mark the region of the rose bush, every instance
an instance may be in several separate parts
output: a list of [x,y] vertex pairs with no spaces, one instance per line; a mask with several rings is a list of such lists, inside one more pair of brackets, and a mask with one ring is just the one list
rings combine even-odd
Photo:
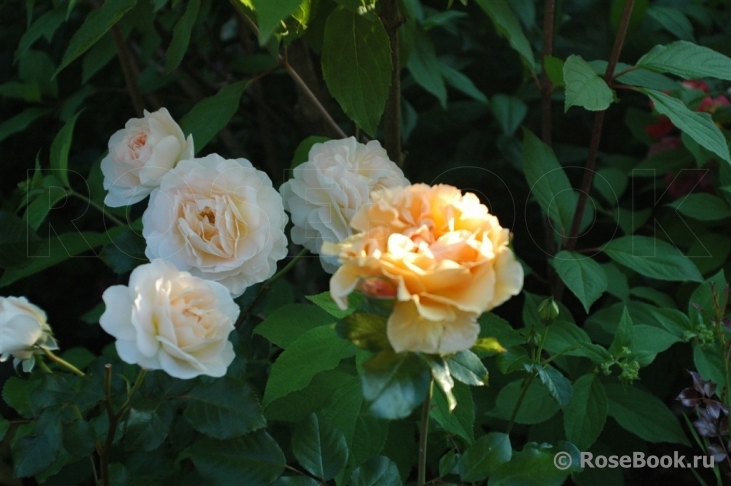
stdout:
[[233,347],[228,338],[240,311],[224,286],[219,283],[194,277],[190,273],[178,271],[171,263],[161,260],[155,260],[150,263],[139,266],[131,273],[128,286],[119,285],[108,288],[102,295],[106,308],[99,321],[102,328],[116,338],[115,347],[121,359],[130,364],[137,364],[146,369],[161,369],[173,377],[187,379],[202,375],[217,377],[223,376],[234,357]]
[[276,263],[287,255],[287,241],[284,231],[287,220],[280,196],[265,173],[255,169],[247,159],[227,160],[216,154],[202,158],[182,161],[162,179],[160,188],[153,191],[148,207],[143,216],[143,234],[147,243],[145,254],[151,260],[158,258],[169,260],[180,270],[189,271],[194,275],[216,281],[227,287],[233,296],[241,295],[247,287],[271,277],[276,272]]
[[473,193],[463,194],[453,186],[416,184],[403,188],[383,189],[372,194],[372,204],[362,206],[351,220],[351,226],[360,232],[338,244],[325,244],[324,250],[338,256],[342,265],[330,280],[330,293],[342,310],[348,307],[347,296],[372,280],[384,278],[392,284],[396,301],[393,312],[388,320],[388,339],[396,352],[417,351],[428,353],[451,353],[468,349],[476,342],[480,328],[476,321],[479,315],[494,308],[520,292],[523,284],[523,270],[509,246],[510,235]]
[[104,188],[109,191],[104,201],[107,206],[118,207],[130,205],[140,201],[149,195],[160,183],[161,178],[181,160],[194,157],[194,146],[192,136],[185,137],[180,127],[173,119],[165,107],[151,113],[145,110],[143,118],[133,118],[127,121],[124,128],[113,134],[108,143],[109,154],[101,161],[101,168],[104,175]]
[[[310,149],[308,160],[294,169],[292,177],[280,187],[286,210],[290,212],[294,225],[291,235],[292,241],[316,253],[320,253],[323,242],[337,243],[354,234],[350,222],[358,209],[368,202],[371,191],[389,187],[398,187],[408,184],[401,169],[389,159],[387,153],[375,139],[363,145],[353,137],[317,143]],[[320,260],[323,267],[330,274],[338,268],[337,257],[320,254]]]
[[22,361],[24,371],[29,372],[34,366],[34,356],[38,351],[38,345],[51,350],[58,349],[47,321],[46,313],[42,309],[31,303],[24,297],[0,297],[0,361],[6,361],[12,354],[16,365]]

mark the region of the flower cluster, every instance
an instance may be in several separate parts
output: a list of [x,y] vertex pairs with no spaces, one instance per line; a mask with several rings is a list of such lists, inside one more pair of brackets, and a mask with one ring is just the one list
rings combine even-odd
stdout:
[[128,286],[112,286],[104,293],[105,311],[100,320],[101,327],[117,339],[116,347],[121,360],[150,369],[160,369],[177,378],[190,378],[203,374],[216,377],[223,376],[235,356],[229,339],[240,310],[233,300],[253,284],[264,281],[276,272],[276,263],[287,255],[287,242],[284,231],[287,220],[281,197],[266,174],[256,169],[245,159],[228,160],[216,154],[195,159],[192,135],[185,139],[181,129],[164,108],[141,119],[132,119],[109,140],[109,154],[103,161],[104,187],[109,190],[105,203],[113,207],[133,204],[150,195],[142,220],[147,256],[152,263],[137,267],[131,274]]
[[468,349],[476,342],[479,333],[478,316],[518,294],[523,284],[523,270],[509,246],[510,235],[473,193],[463,194],[453,186],[416,184],[407,187],[383,189],[372,193],[372,203],[360,208],[351,221],[351,226],[360,232],[337,244],[326,244],[323,249],[326,253],[337,254],[342,264],[330,281],[330,293],[341,308],[347,308],[347,296],[356,289],[368,293],[375,292],[378,297],[390,296],[396,300],[387,324],[388,339],[396,352],[409,351],[444,354]]

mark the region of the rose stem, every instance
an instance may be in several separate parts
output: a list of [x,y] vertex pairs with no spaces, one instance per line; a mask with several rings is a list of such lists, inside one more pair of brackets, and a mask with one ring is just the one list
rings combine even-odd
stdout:
[[422,409],[420,435],[418,457],[418,473],[417,486],[424,486],[426,482],[427,439],[429,422],[429,414],[431,406],[431,402],[433,390],[434,381],[432,377],[429,384],[428,391],[423,403]]
[[401,126],[401,103],[400,66],[399,40],[398,29],[404,20],[399,11],[399,0],[387,0],[382,3],[381,13],[383,22],[388,34],[390,45],[392,66],[391,83],[384,115],[385,147],[389,158],[401,167],[403,162],[400,130]]
[[[347,134],[340,128],[316,96],[305,82],[283,56],[278,55],[279,62],[286,70],[294,82],[298,85],[317,108],[328,125],[342,138],[347,138]],[[235,1],[231,0],[232,4],[241,17],[254,34],[258,36],[259,31],[257,27]]]
[[41,346],[41,349],[46,356],[51,360],[79,376],[84,376],[86,374],[73,365],[55,354],[47,348]]
[[256,296],[243,312],[242,311],[234,327],[238,328],[244,321],[250,312],[269,289],[271,288],[275,281],[290,271],[294,267],[296,263],[309,253],[308,249],[304,248],[296,255],[279,271],[262,284]]
[[68,194],[81,200],[85,202],[96,209],[101,212],[103,216],[108,218],[118,226],[126,226],[128,225],[110,213],[106,211],[104,207],[100,206],[100,205],[89,198],[71,189],[68,189]]
[[[583,216],[590,188],[592,184],[596,160],[601,139],[604,116],[606,109],[595,114],[588,155],[580,191],[569,234],[563,245],[567,251],[573,251],[576,246],[580,224]],[[626,35],[634,4],[634,0],[626,0],[619,26],[604,76],[605,82],[609,83],[613,78]],[[556,300],[561,301],[564,289],[563,281],[559,281],[554,293]]]
[[131,54],[126,44],[119,25],[112,26],[112,33],[115,45],[120,62],[127,87],[132,102],[138,117],[142,117],[144,108],[144,100],[137,84],[135,70],[132,63]]

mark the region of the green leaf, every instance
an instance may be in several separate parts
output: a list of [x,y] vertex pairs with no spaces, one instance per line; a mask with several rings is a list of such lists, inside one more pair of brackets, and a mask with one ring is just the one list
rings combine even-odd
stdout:
[[451,411],[449,401],[443,391],[440,389],[434,393],[433,401],[434,406],[430,411],[430,415],[445,431],[459,436],[469,443],[474,441],[475,410],[470,388],[464,385],[457,384],[452,391],[456,400],[456,407]]
[[692,24],[682,12],[676,8],[652,5],[648,7],[646,11],[648,16],[656,20],[661,26],[681,40],[690,41],[694,41],[693,28]]
[[517,371],[526,371],[526,366],[530,367],[532,362],[531,358],[529,358],[526,349],[521,346],[510,347],[506,352],[500,354],[497,358],[498,369],[504,374],[508,374]]
[[551,262],[560,277],[566,285],[576,296],[581,302],[587,314],[591,306],[603,293],[607,288],[607,283],[606,274],[598,263],[591,258],[575,252],[561,251],[554,258]]
[[466,450],[459,460],[459,474],[462,481],[469,482],[477,482],[483,480],[494,472],[499,465],[510,461],[512,454],[512,449],[509,436],[503,433],[493,432],[481,437],[470,446]]
[[386,457],[382,456],[372,458],[354,470],[350,482],[350,486],[400,486],[402,483],[397,466],[393,461]]
[[29,227],[37,231],[55,204],[62,200],[67,198],[67,194],[65,189],[60,186],[52,186],[44,187],[43,191],[28,205],[24,214],[23,219],[27,221]]
[[293,303],[282,306],[273,312],[260,324],[255,328],[254,333],[261,335],[277,346],[286,349],[304,333],[318,327],[335,323],[335,318],[325,312],[320,308],[306,304]]
[[375,353],[387,349],[393,350],[387,335],[387,318],[383,316],[373,314],[355,313],[345,317],[336,324],[335,329],[336,333],[341,337],[350,341],[357,346]]
[[512,136],[525,118],[528,110],[527,106],[520,98],[499,93],[492,97],[490,104],[490,108],[493,115],[498,122],[505,136]]
[[669,442],[690,445],[677,418],[669,408],[656,396],[632,386],[627,387],[617,384],[609,384],[605,386],[609,401],[609,415],[617,421],[624,429],[649,442]]
[[645,276],[661,280],[672,281],[687,281],[702,282],[703,278],[695,265],[674,246],[664,241],[645,236],[634,235],[615,238],[603,247],[602,251],[615,261]]
[[[545,385],[539,380],[534,379],[530,384],[515,418],[515,422],[521,424],[537,424],[546,421],[559,411],[559,404],[551,395]],[[519,379],[508,384],[501,389],[496,400],[495,408],[488,414],[504,420],[510,420],[512,416],[524,383],[524,379]]]
[[318,482],[312,478],[307,476],[280,476],[271,486],[320,486]]
[[548,55],[544,59],[544,67],[549,78],[554,87],[561,87],[565,86],[564,76],[563,72],[564,66],[564,61],[556,57]]
[[60,65],[56,71],[54,77],[72,62],[91,47],[110,29],[123,17],[126,12],[136,5],[137,0],[105,0],[101,7],[91,11],[80,28],[76,32],[69,42]]
[[34,423],[22,425],[16,432],[10,445],[13,458],[13,472],[15,477],[30,477],[41,473],[52,464],[62,449],[61,424],[56,413],[49,410]]
[[281,22],[296,11],[302,0],[280,0],[276,1],[266,0],[250,0],[253,6],[258,20],[259,34],[259,41],[262,46],[266,44]]
[[480,338],[487,337],[493,337],[505,348],[511,347],[520,344],[526,344],[526,338],[519,333],[505,320],[495,314],[488,312],[481,315],[478,319],[481,329],[479,334]]
[[656,46],[638,60],[637,66],[663,73],[671,73],[687,80],[707,77],[713,77],[731,81],[731,59],[711,49],[689,42],[680,40],[667,45],[660,45]]
[[524,173],[532,194],[536,199],[543,210],[554,222],[554,227],[562,236],[567,236],[571,225],[576,204],[576,195],[563,169],[557,160],[552,149],[541,141],[528,129],[524,129],[523,151],[522,156]]
[[336,335],[331,326],[326,325],[312,329],[304,333],[288,346],[277,359],[272,366],[271,373],[266,386],[263,403],[264,407],[276,399],[306,387],[317,373],[335,368],[342,358],[348,357],[354,354],[355,347],[349,342],[341,339]]
[[710,114],[692,111],[680,100],[667,95],[659,91],[648,89],[640,90],[648,95],[654,103],[654,107],[658,113],[668,116],[673,124],[702,146],[719,156],[724,160],[731,163],[728,144],[723,134],[713,121]]
[[227,439],[246,434],[264,427],[266,423],[258,399],[249,385],[244,382],[231,378],[224,377],[216,380],[211,383],[200,383],[187,393],[187,403],[184,414],[189,423],[198,431],[218,439]]
[[262,486],[270,484],[278,478],[284,470],[286,463],[286,459],[278,444],[270,435],[263,431],[257,431],[238,439],[223,441],[207,438],[196,440],[190,450],[190,456],[197,470],[205,479],[218,486],[239,486],[243,485]]
[[550,394],[556,401],[562,409],[566,407],[570,400],[573,392],[571,384],[563,374],[554,368],[550,366],[546,368],[537,368],[538,375]]
[[693,360],[696,369],[703,379],[712,381],[717,384],[721,384],[725,382],[725,371],[724,356],[718,347],[708,346],[710,347],[704,347],[697,342],[693,342]]
[[454,386],[454,382],[450,374],[449,368],[447,364],[441,356],[428,356],[424,358],[430,367],[434,382],[443,393],[448,405],[447,408],[450,413],[456,407],[457,402],[452,390]]
[[96,433],[90,423],[82,419],[78,419],[68,424],[64,424],[63,436],[62,441],[64,449],[70,454],[77,457],[82,457],[91,455],[95,450],[95,445],[97,441]]
[[700,306],[705,312],[711,315],[715,315],[714,308],[714,293],[718,299],[722,300],[724,291],[727,284],[724,270],[722,270],[706,280],[694,290],[689,299],[688,308],[688,314],[692,314],[696,306]]
[[[13,268],[20,267],[26,263],[30,257],[36,253],[41,241],[33,229],[22,219],[7,211],[0,210],[0,241],[0,268]],[[8,272],[6,272],[0,280],[0,287],[1,284]]]
[[443,78],[446,83],[453,88],[471,97],[476,100],[487,104],[488,100],[484,93],[475,86],[471,79],[459,71],[447,65],[440,63],[439,67]]
[[417,84],[421,86],[430,93],[437,97],[442,107],[446,108],[447,98],[446,86],[441,71],[441,65],[437,58],[434,45],[426,32],[421,28],[416,28],[416,42],[414,50],[408,60],[407,67]]
[[[299,165],[308,161],[309,159],[309,153],[311,149],[315,144],[327,142],[331,138],[320,136],[309,136],[300,143],[295,151],[290,168],[293,169]],[[329,291],[319,295],[329,294]],[[308,295],[308,299],[312,300]]]
[[108,32],[97,41],[87,52],[82,60],[82,83],[86,84],[89,80],[116,56],[117,52],[112,33]]
[[[580,451],[572,444],[561,440],[555,447],[548,444],[539,444],[532,442],[525,445],[522,451],[514,453],[509,462],[501,464],[490,476],[490,485],[552,486],[559,486],[563,484],[566,478],[570,473],[580,471]],[[556,458],[560,453],[571,460],[569,467],[564,469],[556,467]]]
[[705,193],[692,193],[667,205],[672,207],[682,214],[691,218],[701,221],[717,221],[731,217],[731,207],[723,200],[717,196]]
[[68,176],[68,157],[72,141],[74,126],[79,113],[72,117],[58,133],[54,139],[51,147],[50,158],[50,166],[56,176],[66,187],[70,187]]
[[120,275],[129,272],[139,265],[149,261],[145,255],[146,242],[142,235],[133,230],[128,230],[116,238],[102,249],[99,256],[104,263],[116,274]]
[[430,380],[430,375],[428,366],[423,360],[413,353],[396,353],[386,350],[379,353],[364,364],[362,377],[363,397],[367,404],[369,412],[378,417],[388,419],[397,419],[407,417],[415,407],[419,406],[425,400]]
[[469,350],[463,350],[447,358],[447,362],[451,375],[454,379],[471,386],[482,386],[487,384],[488,380],[488,372],[479,357]]
[[[174,27],[170,44],[166,53],[165,72],[169,73],[176,69],[182,61],[189,44],[192,30],[198,16],[201,0],[189,0],[184,13]],[[280,2],[267,2],[270,4],[277,4]]]
[[[106,243],[121,233],[125,228],[112,228],[105,233],[87,232],[75,232],[67,233],[45,240],[41,240],[33,252],[29,256],[33,257],[32,261],[21,268],[7,270],[0,279],[0,288],[11,284],[19,280],[35,274],[41,271]],[[2,246],[0,246],[0,255],[2,252]]]
[[21,379],[12,375],[4,384],[2,392],[3,401],[24,417],[29,418],[33,416],[30,397],[35,387],[39,385],[40,381],[36,380],[31,380]]
[[129,451],[152,451],[161,445],[168,436],[173,418],[174,408],[171,402],[163,401],[149,407],[141,408],[134,407],[130,411],[126,423],[125,439],[126,449]]
[[0,142],[12,135],[16,133],[21,132],[27,128],[32,123],[52,111],[53,110],[37,107],[31,107],[25,109],[20,113],[8,119],[0,124]]
[[576,445],[580,450],[585,451],[597,440],[604,427],[608,412],[608,399],[602,383],[594,373],[582,375],[573,385],[573,396],[564,410],[564,429],[567,439]]
[[634,329],[634,324],[626,306],[625,306],[615,332],[613,340],[610,346],[609,351],[612,355],[616,357],[622,354],[622,348],[629,348],[633,341]]
[[632,352],[632,357],[637,360],[641,367],[649,365],[655,358],[657,354],[666,350],[675,343],[681,341],[681,337],[669,332],[664,329],[649,325],[640,324],[634,326],[632,342],[630,348]]
[[50,42],[56,29],[65,21],[65,8],[63,3],[59,3],[56,7],[46,12],[33,23],[23,35],[19,42],[13,58],[17,61],[39,38],[44,37]]
[[224,87],[216,94],[200,101],[181,119],[180,126],[186,134],[192,134],[196,153],[208,144],[218,132],[226,126],[231,118],[238,110],[240,98],[247,85],[244,80]]
[[308,296],[305,297],[332,316],[341,319],[351,314],[360,307],[364,300],[363,295],[359,292],[353,292],[348,297],[349,308],[345,310],[341,310],[337,304],[333,300],[329,291],[327,291],[320,294]]
[[379,18],[375,16],[371,19],[338,7],[329,15],[325,28],[322,56],[322,65],[323,73],[328,89],[347,115],[372,137],[376,137],[376,130],[387,100],[391,77],[392,66],[388,36]]
[[322,419],[315,414],[311,414],[295,428],[292,438],[292,452],[300,464],[313,475],[326,481],[330,480],[340,473],[347,463],[348,455],[348,447],[343,433],[338,429]]
[[614,97],[612,90],[608,87],[606,83],[583,58],[577,55],[570,55],[565,61],[563,69],[563,73],[565,84],[565,113],[572,106],[580,106],[591,111],[599,111],[606,110],[612,102]]
[[508,39],[510,46],[514,49],[521,55],[524,62],[532,72],[534,71],[535,61],[532,49],[528,40],[522,30],[519,22],[505,0],[476,0],[476,3],[486,12],[493,22],[498,33],[504,36]]

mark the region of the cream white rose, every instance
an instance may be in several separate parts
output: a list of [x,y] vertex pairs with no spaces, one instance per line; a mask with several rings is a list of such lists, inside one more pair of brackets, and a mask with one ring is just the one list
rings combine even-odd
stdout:
[[176,378],[187,379],[202,375],[222,377],[235,356],[228,336],[233,329],[240,311],[226,288],[218,283],[194,277],[190,273],[178,271],[171,263],[158,259],[150,263],[139,266],[131,273],[128,286],[119,285],[108,288],[103,295],[106,308],[99,321],[102,328],[117,339],[115,345],[120,358],[127,363],[136,364],[147,369],[160,369]]
[[30,371],[34,363],[34,354],[39,351],[38,346],[42,346],[51,350],[58,349],[55,341],[52,336],[50,327],[47,322],[47,317],[44,311],[30,302],[25,297],[0,297],[0,361],[5,361],[11,355],[15,358],[15,362],[23,361],[23,371]]
[[[308,161],[296,167],[293,172],[293,178],[281,186],[280,191],[284,200],[285,209],[291,213],[293,225],[291,236],[293,242],[301,245],[315,253],[320,253],[323,242],[337,243],[352,235],[351,220],[360,207],[368,202],[371,191],[389,187],[409,185],[400,168],[390,160],[378,141],[371,141],[366,144],[359,143],[353,136],[346,139],[329,141],[313,145],[309,153]],[[339,266],[337,257],[320,254],[321,265],[328,273],[333,273]]]
[[186,140],[181,129],[164,107],[153,113],[144,110],[144,118],[133,118],[127,121],[125,128],[116,132],[110,139],[108,144],[109,154],[101,161],[101,167],[104,177],[103,187],[109,191],[104,201],[107,206],[116,207],[131,205],[143,199],[151,193],[153,189],[159,186],[161,178],[181,160],[192,158],[194,154],[194,146],[191,134]]
[[197,276],[216,281],[227,287],[233,296],[239,296],[251,285],[265,280],[275,274],[277,261],[287,256],[287,242],[284,232],[287,219],[280,196],[265,173],[255,169],[247,159],[226,160],[215,153],[204,158],[182,161],[162,179],[161,186],[152,193],[148,207],[143,216],[143,235],[147,241],[146,254],[150,260],[160,258],[172,262],[179,270],[188,271]]

